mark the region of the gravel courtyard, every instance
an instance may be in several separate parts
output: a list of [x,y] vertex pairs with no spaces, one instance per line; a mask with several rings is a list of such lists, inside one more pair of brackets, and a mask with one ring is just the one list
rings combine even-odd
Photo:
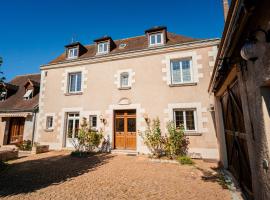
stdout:
[[22,158],[9,162],[10,166],[0,173],[0,199],[31,199],[46,200],[51,199],[55,200],[60,199],[151,199],[179,199],[222,200],[231,199],[231,195],[228,189],[223,188],[215,179],[203,180],[202,176],[208,173],[215,164],[211,163],[205,163],[201,161],[196,162],[197,167],[191,166],[182,166],[178,164],[151,162],[147,157],[118,155],[110,154],[102,154],[86,158],[77,158],[69,156],[69,152],[63,151],[59,152],[51,152]]

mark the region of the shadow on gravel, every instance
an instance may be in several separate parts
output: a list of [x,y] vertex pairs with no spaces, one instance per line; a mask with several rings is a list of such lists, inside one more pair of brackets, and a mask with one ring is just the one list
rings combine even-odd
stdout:
[[40,189],[47,187],[51,185],[57,185],[88,172],[94,170],[100,166],[105,164],[114,156],[110,154],[97,154],[97,155],[81,158],[75,157],[68,155],[56,156],[50,157],[34,160],[30,160],[20,163],[16,163],[9,165],[7,169],[0,174],[0,198],[3,197],[10,196],[22,193],[26,193],[33,192]]

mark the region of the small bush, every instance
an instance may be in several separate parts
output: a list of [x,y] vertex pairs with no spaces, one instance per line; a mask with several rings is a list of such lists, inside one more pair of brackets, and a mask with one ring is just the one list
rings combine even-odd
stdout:
[[32,144],[31,140],[25,140],[20,144],[18,146],[19,149],[24,151],[28,151],[32,150]]
[[194,163],[192,159],[190,157],[186,156],[180,156],[176,159],[183,165],[193,165]]

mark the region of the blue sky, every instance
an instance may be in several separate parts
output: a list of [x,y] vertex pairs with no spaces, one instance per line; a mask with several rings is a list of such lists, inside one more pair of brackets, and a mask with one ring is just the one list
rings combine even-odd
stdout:
[[104,35],[109,35],[114,39],[130,37],[144,34],[144,30],[157,25],[167,25],[168,31],[197,38],[206,38],[221,37],[224,24],[222,5],[222,0],[169,0],[165,1],[151,0],[94,0],[9,0],[0,2],[0,54],[3,58],[4,62],[2,70],[8,80],[12,79],[15,75],[30,73],[38,73],[40,65],[45,64],[62,53],[66,44],[70,43],[72,37],[84,44],[90,44],[95,39]]

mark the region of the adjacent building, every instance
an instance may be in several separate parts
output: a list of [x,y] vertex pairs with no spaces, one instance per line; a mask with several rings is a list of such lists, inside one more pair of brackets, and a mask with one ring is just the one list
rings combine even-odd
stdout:
[[269,152],[270,146],[270,119],[269,115],[270,107],[270,15],[269,11],[270,5],[270,1],[266,0],[257,1],[241,0],[232,0],[228,14],[215,65],[209,88],[209,92],[215,96],[215,112],[217,136],[219,144],[221,162],[225,168],[229,170],[238,181],[245,194],[248,199],[270,199],[270,179],[269,166],[270,156]]
[[176,125],[184,124],[185,132],[190,137],[190,153],[195,157],[213,159],[219,159],[217,143],[212,114],[212,102],[207,90],[213,68],[219,42],[219,39],[195,39],[168,32],[166,27],[155,27],[145,31],[144,35],[123,39],[114,40],[110,37],[106,36],[96,39],[93,44],[85,46],[78,42],[67,45],[63,54],[53,60],[48,64],[41,66],[41,78],[39,106],[40,110],[38,128],[35,140],[42,144],[50,145],[51,149],[73,148],[72,142],[76,139],[82,118],[86,118],[92,128],[104,130],[104,137],[109,140],[112,150],[131,151],[139,153],[149,153],[139,133],[146,129],[146,120],[158,117],[161,122],[162,132],[166,132],[166,123],[171,120],[175,121]]
[[7,145],[12,144],[16,145],[20,144],[24,141],[28,140],[33,141],[34,133],[35,133],[38,114],[39,92],[40,74],[30,74],[26,75],[16,76],[14,79],[7,83],[0,83],[1,92],[0,95],[0,145]]

